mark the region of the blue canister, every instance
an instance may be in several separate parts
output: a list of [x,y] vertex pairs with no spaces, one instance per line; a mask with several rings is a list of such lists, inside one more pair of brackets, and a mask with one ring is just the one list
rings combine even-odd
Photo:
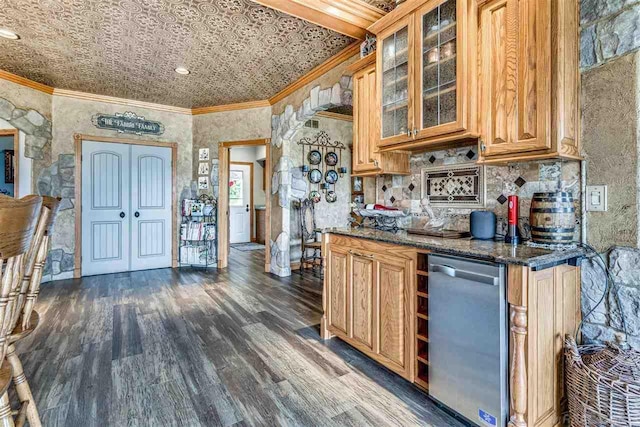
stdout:
[[496,216],[494,212],[488,211],[472,211],[470,217],[470,231],[473,238],[485,240],[494,239],[496,226]]

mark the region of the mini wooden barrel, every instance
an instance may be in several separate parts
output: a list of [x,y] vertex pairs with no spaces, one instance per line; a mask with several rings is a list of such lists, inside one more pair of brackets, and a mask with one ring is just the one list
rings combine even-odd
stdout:
[[575,225],[575,209],[571,192],[553,192],[551,193],[534,193],[532,200],[530,211],[530,224],[532,241],[537,243],[554,244],[570,243],[574,239]]

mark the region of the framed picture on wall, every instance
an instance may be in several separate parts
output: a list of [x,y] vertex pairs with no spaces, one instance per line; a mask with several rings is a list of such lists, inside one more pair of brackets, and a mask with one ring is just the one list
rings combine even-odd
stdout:
[[209,148],[200,148],[199,151],[199,161],[209,161]]
[[203,190],[208,190],[209,186],[208,177],[199,177],[198,180],[198,189]]
[[201,162],[200,164],[199,162],[198,173],[200,175],[204,175],[208,176],[210,171],[209,164],[208,162]]
[[4,150],[4,174],[5,180],[4,178],[5,183],[9,184],[13,184],[15,180],[14,155],[14,150]]
[[361,193],[363,192],[363,178],[361,177],[352,177],[352,186],[351,190],[352,194]]

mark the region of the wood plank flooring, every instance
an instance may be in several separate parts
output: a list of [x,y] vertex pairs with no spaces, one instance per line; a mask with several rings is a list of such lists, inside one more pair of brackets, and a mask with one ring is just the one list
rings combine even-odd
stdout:
[[231,250],[229,267],[222,272],[191,269],[167,269],[90,277],[44,284],[37,308],[41,316],[41,326],[31,336],[17,345],[45,426],[364,426],[409,425],[462,426],[434,404],[422,392],[339,340],[321,341],[318,333],[321,314],[321,280],[311,272],[282,279],[262,272],[263,251],[244,252]]

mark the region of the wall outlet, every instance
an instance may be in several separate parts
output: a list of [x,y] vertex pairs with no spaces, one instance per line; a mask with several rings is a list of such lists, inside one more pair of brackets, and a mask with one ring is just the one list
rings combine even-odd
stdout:
[[586,211],[601,212],[607,211],[607,185],[592,185],[586,187]]

